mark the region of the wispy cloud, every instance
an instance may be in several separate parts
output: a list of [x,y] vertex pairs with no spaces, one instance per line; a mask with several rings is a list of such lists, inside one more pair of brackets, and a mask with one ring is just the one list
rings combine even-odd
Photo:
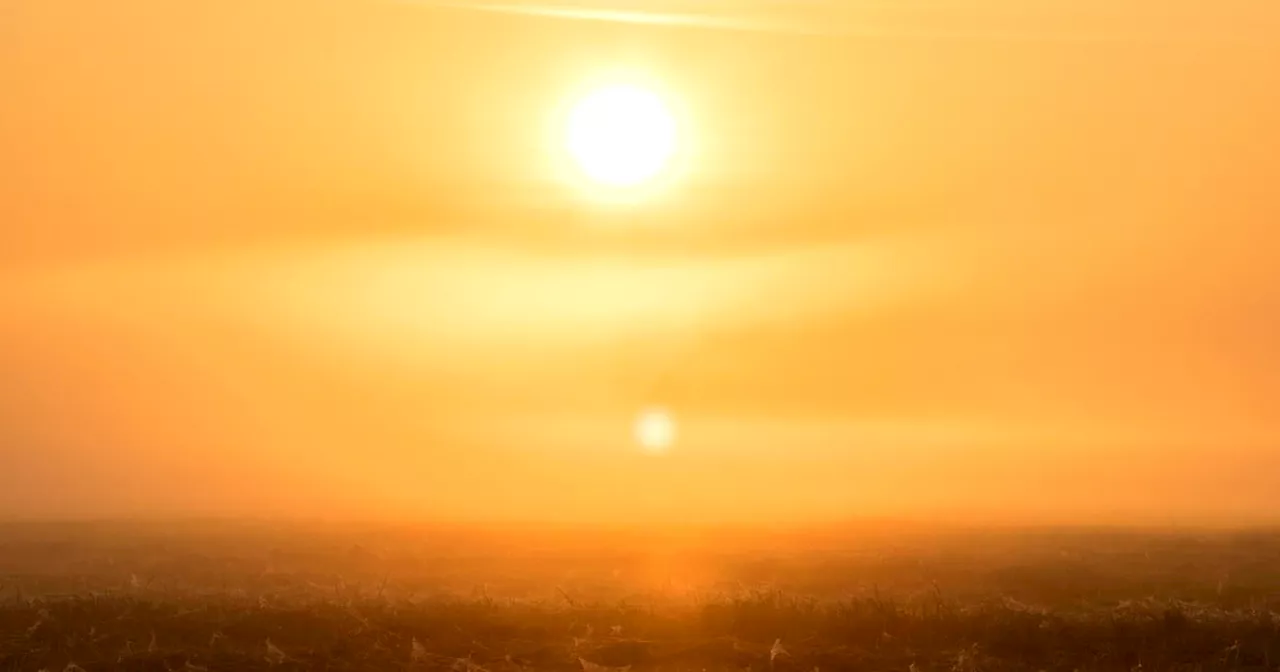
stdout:
[[1241,20],[1231,29],[1215,27],[1211,18],[1225,18],[1221,14],[1210,17],[1181,16],[1167,11],[1149,16],[1125,15],[1076,7],[1045,8],[1042,12],[1010,11],[983,5],[932,5],[927,13],[918,6],[877,3],[798,2],[783,4],[749,2],[730,6],[718,3],[661,4],[640,8],[609,3],[556,3],[485,0],[399,0],[404,3],[446,9],[558,19],[760,33],[878,39],[936,41],[1131,43],[1137,42],[1210,43],[1263,46],[1272,42],[1258,29],[1258,21]]
[[564,19],[720,29],[743,31],[762,31],[771,32],[786,30],[785,26],[739,18],[730,18],[698,13],[678,13],[626,10],[586,7],[531,4],[514,4],[457,0],[407,0],[408,2],[436,7],[504,14],[511,14]]

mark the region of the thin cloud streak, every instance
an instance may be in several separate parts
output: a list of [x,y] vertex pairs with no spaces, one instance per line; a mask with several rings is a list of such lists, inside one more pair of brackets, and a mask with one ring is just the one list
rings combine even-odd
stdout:
[[1272,41],[1250,35],[1072,31],[1052,30],[996,30],[952,28],[940,30],[869,24],[854,25],[846,20],[825,15],[821,20],[787,20],[776,18],[754,18],[745,14],[733,16],[693,12],[669,12],[542,4],[524,4],[493,2],[482,0],[399,0],[404,3],[434,8],[557,19],[786,35],[799,36],[891,40],[1007,42],[1116,43],[1120,44],[1147,43],[1221,44],[1226,45],[1264,47],[1271,45]]

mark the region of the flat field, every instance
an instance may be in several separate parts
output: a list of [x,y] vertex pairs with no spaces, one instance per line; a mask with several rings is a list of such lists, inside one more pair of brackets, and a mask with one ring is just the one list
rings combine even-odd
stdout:
[[821,529],[614,530],[537,527],[473,528],[200,522],[196,523],[16,523],[0,526],[0,670],[453,670],[459,672],[513,672],[610,668],[664,671],[742,670],[782,672],[836,671],[1157,670],[1275,669],[1280,667],[1280,533],[1269,531],[972,530],[865,525]]

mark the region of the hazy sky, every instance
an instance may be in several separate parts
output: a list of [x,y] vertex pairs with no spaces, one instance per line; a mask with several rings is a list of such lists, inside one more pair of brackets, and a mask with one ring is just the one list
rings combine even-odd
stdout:
[[[810,519],[873,515],[1055,521],[1259,519],[1280,510],[1280,88],[1280,8],[1262,2],[1034,1],[536,3],[304,0],[8,0],[0,12],[0,516],[237,513],[622,520]],[[584,83],[621,68],[656,81],[686,122],[686,171],[648,201],[602,205],[560,177],[558,114]],[[680,440],[668,456],[643,455],[632,443],[631,419],[651,403],[673,410]]]

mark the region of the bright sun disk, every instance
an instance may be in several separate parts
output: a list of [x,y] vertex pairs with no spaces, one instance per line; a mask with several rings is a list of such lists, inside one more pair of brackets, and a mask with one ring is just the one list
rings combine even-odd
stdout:
[[571,109],[567,127],[567,149],[585,175],[594,182],[608,187],[629,187],[638,185],[654,178],[668,165],[677,148],[677,122],[660,96],[648,89],[631,85],[611,85],[595,89],[583,96]]

